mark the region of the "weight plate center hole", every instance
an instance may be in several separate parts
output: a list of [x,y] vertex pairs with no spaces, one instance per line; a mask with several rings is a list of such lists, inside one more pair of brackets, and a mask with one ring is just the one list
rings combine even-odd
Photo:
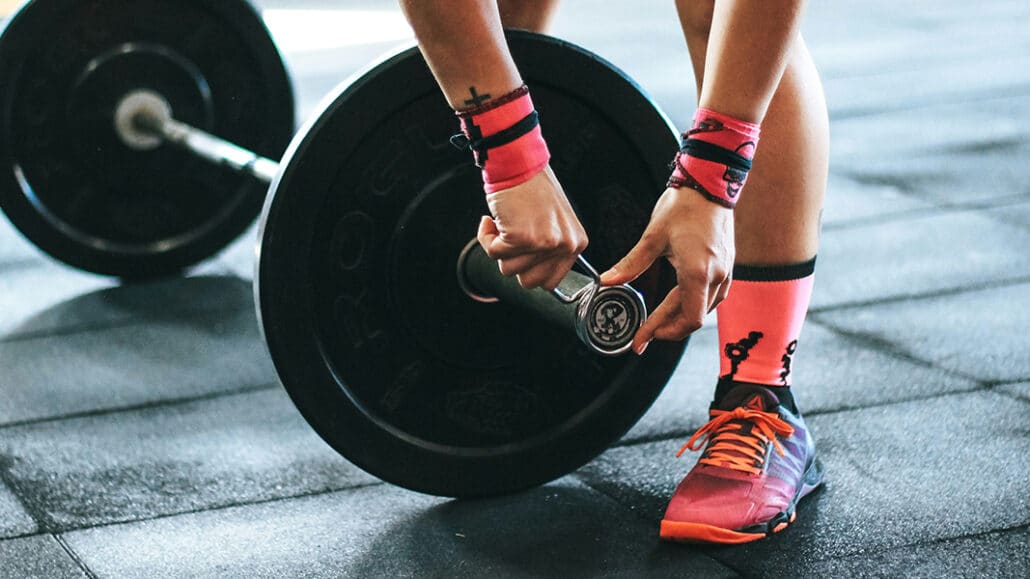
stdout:
[[481,303],[495,303],[499,301],[496,297],[492,296],[473,287],[468,278],[466,267],[470,253],[478,246],[478,239],[472,239],[463,249],[459,255],[456,266],[456,275],[459,288],[470,298]]
[[113,122],[115,132],[124,144],[133,150],[144,151],[152,150],[160,146],[165,141],[162,137],[163,127],[172,119],[171,108],[167,100],[155,92],[141,89],[130,92],[123,97],[116,107]]

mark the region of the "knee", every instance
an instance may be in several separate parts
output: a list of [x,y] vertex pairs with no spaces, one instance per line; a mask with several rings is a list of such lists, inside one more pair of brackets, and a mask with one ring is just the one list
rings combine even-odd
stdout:
[[696,39],[707,39],[711,28],[715,0],[676,0],[676,5],[684,35],[689,38]]

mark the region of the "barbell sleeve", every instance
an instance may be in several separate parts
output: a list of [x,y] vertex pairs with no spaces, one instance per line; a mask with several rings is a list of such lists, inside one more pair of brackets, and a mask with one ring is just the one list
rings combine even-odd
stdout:
[[[567,329],[595,352],[605,355],[617,355],[629,350],[635,333],[647,318],[646,306],[640,293],[628,285],[601,286],[597,277],[572,270],[561,280],[556,292],[539,288],[527,290],[521,286],[516,278],[501,275],[497,262],[488,256],[476,240],[472,240],[461,253],[458,262],[458,281],[464,292],[477,301],[488,302],[500,301],[526,310],[551,323]],[[581,258],[583,265],[593,275],[593,269]]]

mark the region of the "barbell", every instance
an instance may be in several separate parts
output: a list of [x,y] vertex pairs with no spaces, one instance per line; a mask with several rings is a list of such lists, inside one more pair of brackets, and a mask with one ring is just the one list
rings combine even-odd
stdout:
[[56,259],[87,271],[126,278],[142,278],[174,274],[214,254],[240,235],[258,217],[268,183],[212,164],[179,147],[157,146],[149,149],[128,146],[113,128],[115,110],[129,94],[140,91],[158,96],[169,105],[177,121],[220,136],[266,158],[280,158],[295,130],[293,90],[284,64],[259,14],[242,0],[33,0],[25,3],[8,18],[0,39],[0,206],[16,228],[38,247]]
[[[257,198],[266,197],[260,221],[255,293],[260,326],[281,382],[302,415],[325,441],[350,461],[384,480],[418,491],[449,496],[487,496],[527,488],[566,474],[596,456],[632,426],[653,402],[671,375],[687,344],[655,343],[644,356],[598,356],[623,352],[646,315],[676,282],[668,263],[657,263],[633,285],[602,288],[585,258],[553,293],[522,289],[471,241],[485,206],[479,175],[466,153],[449,146],[455,122],[422,56],[414,46],[397,51],[341,85],[291,141],[279,163],[270,160],[282,150],[292,123],[292,94],[280,56],[256,12],[242,0],[202,1],[33,0],[12,16],[0,38],[0,104],[3,108],[0,202],[11,220],[28,238],[58,259],[95,272],[130,277],[174,272],[218,250],[251,223]],[[525,32],[508,32],[509,47],[534,95],[558,177],[592,240],[585,254],[591,263],[607,267],[629,250],[642,233],[668,172],[666,161],[678,142],[667,118],[628,76],[589,51],[557,39]]]

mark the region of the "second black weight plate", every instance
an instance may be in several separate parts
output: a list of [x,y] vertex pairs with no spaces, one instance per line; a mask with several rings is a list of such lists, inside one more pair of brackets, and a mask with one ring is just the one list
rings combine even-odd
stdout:
[[176,118],[275,160],[282,154],[294,130],[294,105],[291,85],[279,54],[258,13],[244,0],[31,0],[12,15],[0,37],[0,207],[27,238],[55,258],[88,271],[124,277],[144,277],[174,273],[217,252],[247,228],[259,212],[268,185],[205,162],[169,145],[139,152],[123,144],[114,131],[113,112],[123,96],[138,89],[157,92],[168,101]]
[[[572,334],[506,305],[477,303],[460,291],[456,274],[457,258],[487,210],[478,173],[468,152],[457,151],[447,142],[457,124],[419,52],[414,47],[388,58],[345,86],[292,143],[263,215],[256,293],[261,322],[273,360],[286,390],[311,426],[341,454],[374,475],[407,488],[440,495],[475,496],[509,492],[546,482],[577,468],[604,450],[638,420],[662,389],[680,359],[685,343],[655,343],[644,356],[603,357],[593,354]],[[635,244],[664,185],[678,141],[668,122],[639,87],[611,65],[583,49],[552,38],[525,33],[509,33],[511,51],[533,93],[556,172],[592,239],[585,256],[598,268],[609,267]],[[675,282],[671,267],[662,263],[635,282],[652,310]]]

